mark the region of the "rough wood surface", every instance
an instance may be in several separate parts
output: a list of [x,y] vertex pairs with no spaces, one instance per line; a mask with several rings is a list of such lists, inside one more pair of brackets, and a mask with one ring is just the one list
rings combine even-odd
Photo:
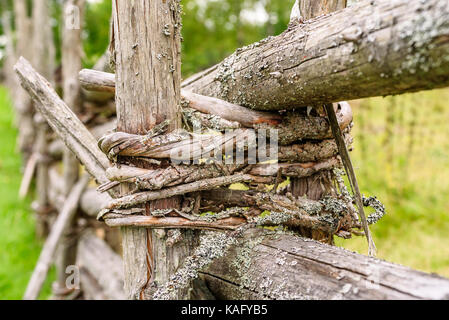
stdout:
[[378,300],[389,299],[449,299],[449,280],[441,277],[413,270],[409,268],[350,252],[341,248],[329,246],[315,241],[290,235],[269,234],[265,231],[257,230],[249,230],[243,238],[226,253],[224,257],[215,261],[201,273],[208,287],[217,299],[309,299],[318,300],[343,299],[347,300],[360,299]]
[[[178,0],[155,1],[136,0],[138,1],[113,1],[114,26],[112,44],[115,48],[112,57],[116,65],[116,100],[118,119],[117,131],[137,134],[145,134],[155,126],[169,119],[171,131],[181,127],[180,101],[181,65],[181,8]],[[132,299],[148,299],[157,286],[166,282],[193,248],[196,241],[195,231],[181,231],[184,240],[172,246],[166,245],[166,235],[142,228],[122,228],[125,275],[125,287],[128,297]],[[179,207],[180,199],[175,197],[144,204],[149,212],[158,209]],[[122,194],[129,191],[129,187],[122,183]],[[178,298],[188,297],[187,289]]]
[[220,64],[184,82],[183,88],[199,94],[220,98],[229,102],[259,110],[280,110],[373,96],[396,94],[449,86],[449,66],[447,62],[449,49],[448,37],[449,33],[448,21],[449,7],[446,1],[435,0],[423,1],[393,0],[366,0],[340,11],[313,19],[297,25],[278,36],[269,38],[239,50]]
[[192,183],[170,188],[159,190],[161,191],[148,191],[124,196],[120,198],[114,199],[110,202],[106,208],[109,209],[128,208],[151,201],[162,199],[170,198],[175,196],[198,191],[214,189],[212,188],[238,183],[244,181],[252,181],[252,176],[245,174],[237,174],[232,176],[227,176],[197,181]]
[[246,220],[242,218],[231,218],[221,219],[214,222],[200,221],[193,221],[188,219],[175,217],[167,217],[163,218],[147,216],[124,216],[120,217],[116,217],[104,220],[109,227],[140,227],[156,229],[177,229],[220,230],[234,230],[246,223]]
[[33,300],[37,299],[46,278],[49,269],[54,257],[57,247],[62,236],[70,224],[72,218],[76,212],[80,198],[89,180],[88,176],[84,176],[73,188],[68,198],[59,214],[45,243],[35,268],[24,295],[24,300]]
[[[124,291],[124,283],[123,262],[121,257],[117,254],[102,240],[97,237],[91,232],[87,231],[82,234],[79,240],[78,249],[77,265],[82,269],[86,269],[93,277],[100,288],[99,288],[103,295],[102,299],[113,300],[121,300],[126,299],[126,295]],[[83,290],[89,289],[84,287],[84,282],[82,281],[81,285]]]
[[[307,162],[327,159],[337,154],[337,148],[334,140],[315,141],[299,143],[287,146],[278,146],[277,133],[268,140],[264,132],[260,133],[252,129],[237,129],[232,131],[223,133],[203,134],[192,133],[185,131],[179,131],[152,137],[116,132],[106,135],[100,139],[98,145],[111,161],[116,161],[117,157],[134,157],[156,159],[169,159],[174,163],[197,163],[201,160],[209,160],[220,163],[224,162],[222,155],[228,156],[227,163],[231,159],[240,164],[243,160],[245,154],[250,160],[252,164],[273,160],[293,162]],[[352,138],[346,134],[348,145],[352,143]]]
[[[199,95],[186,90],[181,90],[181,95],[184,100],[184,112],[188,114],[185,106],[200,112],[199,119],[200,125],[214,129],[224,120],[231,121],[221,125],[223,128],[217,127],[220,131],[228,128],[235,129],[240,126],[257,129],[275,129],[279,130],[279,143],[285,145],[291,144],[293,142],[305,139],[320,139],[329,138],[332,136],[329,125],[325,117],[316,116],[304,114],[297,112],[289,112],[282,116],[277,113],[272,113],[256,111],[215,98]],[[115,80],[113,74],[86,69],[79,73],[79,79],[83,86],[91,92],[96,91],[100,92],[111,91],[115,92]],[[340,126],[342,130],[346,129],[353,120],[353,115],[350,105],[346,102],[341,102],[335,105]],[[193,127],[198,126],[198,123],[193,123]],[[190,119],[192,123],[197,119]],[[209,114],[211,117],[204,116]]]

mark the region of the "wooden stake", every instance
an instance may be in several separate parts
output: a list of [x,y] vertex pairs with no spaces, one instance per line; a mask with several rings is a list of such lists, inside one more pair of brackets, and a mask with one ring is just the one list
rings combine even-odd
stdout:
[[38,154],[37,153],[33,153],[29,159],[25,168],[25,171],[22,180],[19,192],[19,197],[22,201],[25,198],[28,193],[31,182],[34,175],[37,163],[38,158]]
[[52,228],[51,232],[45,243],[34,271],[28,285],[23,300],[36,300],[39,296],[41,290],[45,280],[59,242],[67,228],[78,207],[79,200],[83,192],[89,181],[89,176],[84,176],[74,187],[71,192],[71,193]]
[[363,204],[362,197],[352,163],[350,156],[348,151],[341,131],[339,127],[337,119],[334,108],[330,103],[325,106],[328,115],[331,126],[339,151],[340,157],[341,157],[347,174],[355,197],[356,203],[368,243],[369,247],[369,256],[376,256],[376,247],[372,238],[366,217]]

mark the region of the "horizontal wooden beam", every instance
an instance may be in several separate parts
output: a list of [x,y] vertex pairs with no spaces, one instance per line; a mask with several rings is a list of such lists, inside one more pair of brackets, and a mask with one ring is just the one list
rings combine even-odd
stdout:
[[[184,112],[189,108],[195,110],[200,113],[200,120],[201,124],[207,126],[207,124],[213,122],[216,126],[221,120],[226,120],[222,126],[224,128],[230,127],[234,129],[241,127],[260,129],[278,129],[279,143],[285,145],[305,139],[316,139],[320,140],[333,137],[328,123],[325,117],[319,116],[308,115],[295,112],[290,112],[281,116],[278,112],[263,112],[251,110],[242,106],[224,101],[224,100],[197,94],[186,90],[182,90],[181,94],[184,100]],[[113,74],[94,70],[84,69],[79,73],[79,79],[83,87],[91,92],[115,92],[115,75]],[[336,110],[340,126],[343,131],[349,126],[353,119],[352,109],[348,103],[343,101],[334,105]],[[209,120],[206,115],[212,116]],[[189,119],[198,122],[198,119]]]
[[398,0],[365,0],[345,9],[292,26],[278,37],[270,37],[259,42],[240,49],[219,64],[184,81],[183,89],[207,96],[216,97],[243,106],[259,110],[283,110],[306,106],[376,96],[383,96],[449,86],[449,7],[446,1],[434,0],[420,1]]
[[70,194],[60,212],[45,243],[34,271],[26,289],[23,300],[36,300],[39,296],[41,290],[52,262],[60,240],[64,233],[67,229],[75,214],[79,204],[79,200],[83,192],[89,181],[88,176],[84,176],[80,180],[72,189]]
[[[83,291],[88,291],[87,294],[97,299],[118,300],[122,300],[127,299],[124,290],[124,284],[123,263],[122,258],[109,247],[105,242],[94,235],[90,230],[82,234],[79,240],[78,246],[77,263],[82,270],[86,270],[93,279],[90,279],[88,275],[84,276],[81,273],[81,284]],[[91,285],[94,281],[95,287]]]
[[222,257],[216,260],[200,273],[211,292],[218,299],[306,299],[319,300],[342,299],[346,300],[363,299],[375,300],[394,299],[449,299],[449,280],[438,276],[416,271],[406,267],[350,252],[341,248],[331,246],[300,237],[253,229],[249,231]]

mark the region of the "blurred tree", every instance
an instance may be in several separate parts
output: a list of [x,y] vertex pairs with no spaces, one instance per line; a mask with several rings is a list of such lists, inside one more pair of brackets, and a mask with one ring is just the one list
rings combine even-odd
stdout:
[[[184,9],[183,24],[183,73],[185,77],[211,66],[220,61],[240,47],[257,41],[270,35],[277,35],[285,30],[289,21],[289,16],[294,0],[181,0]],[[83,39],[84,54],[83,65],[88,68],[92,67],[107,49],[109,41],[109,26],[112,7],[111,0],[98,0],[94,1],[87,1]],[[61,22],[63,0],[50,0],[52,23],[56,49],[56,63],[60,65],[61,57]],[[12,0],[0,0],[0,16],[6,10],[12,10]],[[0,23],[0,32],[3,33]]]

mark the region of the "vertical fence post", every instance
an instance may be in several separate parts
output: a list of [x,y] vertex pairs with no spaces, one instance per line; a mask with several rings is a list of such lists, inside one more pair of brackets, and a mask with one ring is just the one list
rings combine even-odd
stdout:
[[[116,104],[118,116],[118,130],[129,133],[144,134],[156,125],[166,120],[170,120],[170,129],[180,128],[180,111],[181,55],[181,10],[179,0],[153,1],[140,0],[130,1],[119,1],[113,0],[114,36],[112,40],[115,45],[113,56],[116,66]],[[157,286],[164,283],[190,253],[195,243],[195,231],[182,231],[183,240],[171,247],[166,246],[167,232],[163,230],[153,230],[126,227],[122,229],[125,276],[125,289],[130,299],[150,299]],[[180,198],[173,198],[151,202],[145,205],[148,215],[155,209],[180,208]],[[181,299],[188,298],[188,292],[184,291],[177,297]],[[123,194],[128,191],[128,186],[124,184],[121,186]],[[138,166],[145,167],[145,163],[133,162]]]

